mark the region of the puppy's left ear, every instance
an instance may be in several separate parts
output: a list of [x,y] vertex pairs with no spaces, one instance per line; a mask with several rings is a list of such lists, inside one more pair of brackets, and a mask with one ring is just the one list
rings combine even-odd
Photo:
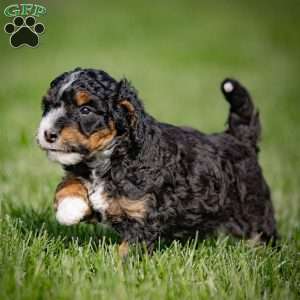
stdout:
[[127,123],[129,127],[131,135],[136,143],[142,143],[144,134],[143,129],[144,110],[142,102],[138,99],[138,95],[136,90],[125,78],[119,82],[119,88],[117,100],[117,104],[118,108],[122,110],[126,117]]

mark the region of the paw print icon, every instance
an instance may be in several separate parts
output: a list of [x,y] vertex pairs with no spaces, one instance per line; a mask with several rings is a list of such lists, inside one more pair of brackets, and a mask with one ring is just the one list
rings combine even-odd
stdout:
[[37,47],[39,43],[39,35],[43,33],[46,27],[41,23],[36,23],[34,16],[28,16],[25,20],[22,16],[18,16],[14,18],[13,23],[7,23],[4,27],[4,31],[10,35],[10,43],[12,47],[17,48],[21,46],[26,45],[30,47]]

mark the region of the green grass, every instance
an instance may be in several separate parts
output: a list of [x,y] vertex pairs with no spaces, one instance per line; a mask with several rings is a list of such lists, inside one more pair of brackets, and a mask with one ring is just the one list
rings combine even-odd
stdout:
[[[126,1],[119,2],[107,1],[80,2],[45,1],[49,14],[39,20],[45,23],[46,31],[38,48],[10,49],[7,35],[0,31],[0,198],[1,202],[0,237],[0,299],[217,299],[299,299],[300,295],[300,109],[299,60],[300,8],[299,1],[237,1],[213,0],[205,3],[198,1]],[[118,258],[116,249],[118,238],[114,233],[89,225],[82,225],[66,228],[56,223],[52,209],[53,192],[62,174],[59,166],[50,164],[35,144],[35,133],[40,117],[40,100],[54,76],[77,65],[102,68],[118,78],[126,75],[139,90],[148,111],[161,120],[177,124],[187,124],[207,132],[223,130],[228,108],[219,91],[219,83],[225,76],[234,76],[249,87],[261,112],[263,127],[262,150],[260,160],[271,188],[279,230],[282,237],[280,252],[269,248],[250,248],[242,241],[234,241],[225,237],[203,241],[192,241],[185,246],[175,242],[169,247],[159,247],[151,258],[138,249],[132,249],[128,260],[124,263]],[[1,9],[13,2],[1,1]],[[9,20],[1,16],[1,27]]]

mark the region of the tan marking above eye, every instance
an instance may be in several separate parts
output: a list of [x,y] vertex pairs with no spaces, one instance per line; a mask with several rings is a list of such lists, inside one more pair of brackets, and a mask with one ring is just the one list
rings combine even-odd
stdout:
[[93,133],[88,137],[81,133],[77,128],[71,127],[66,127],[62,129],[60,136],[60,143],[65,144],[79,145],[83,146],[92,152],[94,151],[101,150],[111,142],[116,135],[116,131],[114,122],[110,121],[107,128],[102,129],[97,131]]
[[117,131],[116,133],[115,123],[112,121],[110,121],[109,124],[108,128],[103,129],[96,132],[92,134],[89,138],[89,150],[92,151],[101,150],[111,142],[116,135]]
[[78,91],[75,95],[75,100],[77,105],[79,106],[87,103],[91,100],[91,96],[89,92],[85,91]]

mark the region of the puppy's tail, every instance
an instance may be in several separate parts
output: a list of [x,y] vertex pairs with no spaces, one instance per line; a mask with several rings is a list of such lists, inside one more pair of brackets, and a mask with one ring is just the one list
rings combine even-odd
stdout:
[[226,99],[230,105],[230,111],[228,119],[228,128],[226,132],[234,136],[240,140],[253,146],[257,151],[258,149],[257,144],[260,138],[261,130],[259,115],[258,111],[256,111],[250,95],[246,89],[237,81],[232,79],[225,79],[222,83],[221,88],[224,95]]

